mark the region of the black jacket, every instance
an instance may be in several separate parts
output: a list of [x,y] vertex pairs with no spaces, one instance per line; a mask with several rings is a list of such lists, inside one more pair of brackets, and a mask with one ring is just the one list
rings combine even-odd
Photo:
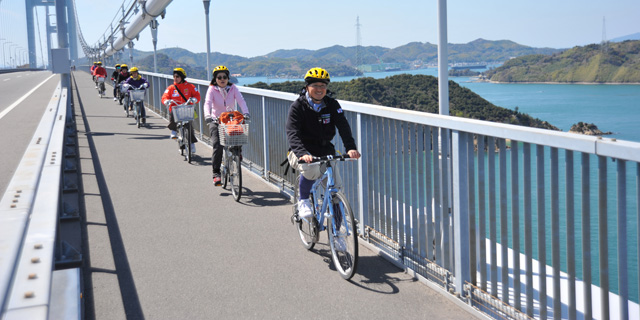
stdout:
[[338,101],[325,95],[323,100],[325,107],[318,112],[312,109],[306,97],[306,93],[304,90],[299,98],[291,104],[286,124],[286,133],[290,148],[298,158],[308,154],[315,156],[331,155],[335,154],[335,148],[331,141],[335,135],[337,128],[346,150],[358,150],[355,142],[348,122]]
[[118,77],[116,79],[116,83],[119,84],[119,83],[124,81],[128,79],[130,75],[130,74],[128,71],[126,74],[122,72],[120,72],[119,74],[118,72]]

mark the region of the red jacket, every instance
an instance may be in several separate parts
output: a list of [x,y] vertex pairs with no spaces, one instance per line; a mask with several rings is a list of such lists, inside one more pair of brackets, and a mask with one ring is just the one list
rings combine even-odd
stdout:
[[107,73],[106,69],[100,66],[99,66],[93,71],[93,75],[98,76],[104,77],[105,78],[107,77]]
[[[193,97],[197,99],[197,102],[200,102],[200,94],[197,89],[194,85],[185,81],[177,85],[178,88],[187,99]],[[180,94],[176,89],[176,84],[171,84],[173,85],[168,86],[163,95],[161,100],[163,104],[168,100],[174,100],[178,104],[183,104],[185,101]],[[169,106],[169,112],[173,111],[172,110],[172,105]]]

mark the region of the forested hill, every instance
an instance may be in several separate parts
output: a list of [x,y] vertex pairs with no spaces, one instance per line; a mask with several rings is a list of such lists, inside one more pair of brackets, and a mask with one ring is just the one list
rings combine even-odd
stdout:
[[484,72],[488,80],[499,82],[551,82],[574,83],[640,83],[640,40],[608,43],[604,46],[600,44],[595,44],[569,49],[563,52],[551,55],[529,55],[511,59],[498,68]]
[[[329,87],[333,97],[337,99],[432,113],[438,113],[439,108],[438,97],[438,82],[436,77],[425,75],[414,75],[402,74],[380,79],[368,77],[357,78],[347,82],[332,82]],[[523,113],[500,107],[494,105],[467,88],[461,87],[455,82],[449,80],[450,108],[450,114],[454,116],[541,128],[555,130],[559,129],[545,121],[540,120]],[[268,84],[262,82],[249,86],[253,87],[299,94],[305,83],[301,81],[293,82],[288,82]]]

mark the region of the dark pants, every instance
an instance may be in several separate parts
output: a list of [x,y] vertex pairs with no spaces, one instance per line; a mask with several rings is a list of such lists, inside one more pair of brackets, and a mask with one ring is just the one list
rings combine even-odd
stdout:
[[212,160],[212,166],[213,176],[220,176],[220,169],[222,160],[223,150],[223,146],[220,145],[220,142],[218,128],[218,124],[212,121],[209,125],[210,133],[212,144],[213,149]]
[[[173,113],[171,111],[169,114],[169,123],[167,127],[168,128],[171,130],[176,131],[177,131],[177,124],[174,119]],[[198,142],[197,138],[195,136],[193,126],[190,125],[189,127],[190,131],[190,135],[191,139],[190,143],[194,143]]]

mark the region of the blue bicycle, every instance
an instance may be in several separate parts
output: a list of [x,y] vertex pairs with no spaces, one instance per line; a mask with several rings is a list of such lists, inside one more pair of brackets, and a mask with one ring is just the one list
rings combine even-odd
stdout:
[[[292,223],[296,225],[303,246],[310,251],[318,241],[320,232],[327,229],[332,260],[337,270],[344,279],[349,280],[355,273],[357,267],[358,255],[357,223],[345,195],[336,188],[332,163],[349,159],[349,155],[337,155],[333,156],[314,157],[312,163],[319,165],[326,165],[326,170],[321,178],[315,181],[311,190],[310,200],[314,214],[310,219],[299,218],[297,205],[299,194],[297,182],[294,187],[294,199]],[[327,223],[326,228],[324,221],[327,217]]]

